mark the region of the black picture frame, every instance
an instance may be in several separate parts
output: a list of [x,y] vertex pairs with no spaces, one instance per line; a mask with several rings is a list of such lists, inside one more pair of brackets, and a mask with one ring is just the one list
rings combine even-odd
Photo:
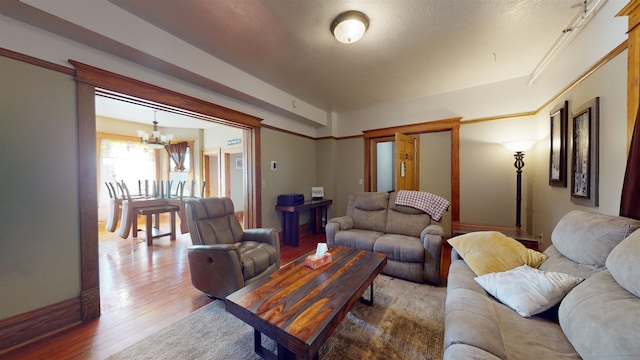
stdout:
[[568,101],[564,101],[563,103],[554,107],[550,113],[550,148],[549,171],[549,186],[567,187],[567,142],[568,106]]
[[571,202],[581,205],[595,207],[599,206],[599,98],[598,96],[578,108],[572,115],[572,143]]

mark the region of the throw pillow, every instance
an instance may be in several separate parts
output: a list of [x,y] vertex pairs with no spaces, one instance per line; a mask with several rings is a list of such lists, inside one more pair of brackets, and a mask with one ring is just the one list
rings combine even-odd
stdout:
[[549,309],[561,301],[567,293],[584,279],[567,274],[555,272],[546,272],[523,265],[509,271],[487,274],[474,279],[489,293],[523,317],[529,317]]
[[526,264],[532,267],[536,268],[547,259],[547,255],[528,248],[516,240],[496,231],[478,231],[454,237],[447,241],[460,255],[476,275],[480,276],[488,273],[506,271],[521,265]]

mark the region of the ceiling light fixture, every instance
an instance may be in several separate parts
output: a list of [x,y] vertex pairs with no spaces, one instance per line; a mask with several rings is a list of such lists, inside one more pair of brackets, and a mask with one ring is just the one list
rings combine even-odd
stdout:
[[141,142],[147,144],[147,146],[154,149],[158,149],[162,148],[166,145],[169,145],[173,139],[173,134],[162,135],[158,129],[158,123],[156,119],[156,111],[154,111],[153,131],[152,131],[151,135],[143,130],[138,130],[137,133],[139,138]]
[[359,11],[351,10],[353,11],[347,11],[340,14],[332,21],[330,28],[331,32],[338,41],[342,43],[349,44],[356,42],[362,38],[367,30],[369,25],[369,19],[365,14]]

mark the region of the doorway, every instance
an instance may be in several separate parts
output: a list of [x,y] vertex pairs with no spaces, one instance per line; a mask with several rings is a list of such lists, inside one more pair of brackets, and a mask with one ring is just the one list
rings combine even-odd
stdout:
[[260,155],[256,145],[260,145],[260,122],[259,118],[182,94],[71,60],[70,62],[76,69],[77,93],[78,139],[79,153],[78,157],[79,173],[79,195],[82,200],[79,205],[80,214],[81,264],[81,315],[83,322],[100,316],[100,293],[97,208],[96,134],[95,105],[96,88],[145,100],[155,104],[159,104],[188,113],[206,117],[211,121],[243,129],[245,143],[244,145],[247,171],[246,192],[250,206],[244,220],[252,227],[261,227],[260,186],[256,186],[256,182],[260,180]]
[[231,199],[234,206],[235,214],[244,229],[248,226],[245,222],[245,214],[247,211],[248,202],[245,198],[244,186],[242,185],[246,176],[245,159],[244,151],[242,146],[230,146],[226,147],[210,148],[203,150],[204,176],[206,186],[205,193],[210,194],[207,196],[227,197]]
[[420,137],[415,135],[408,135],[400,133],[395,133],[393,137],[376,138],[371,140],[372,146],[371,153],[372,161],[372,166],[371,187],[372,191],[385,192],[389,192],[401,190],[419,190],[420,186]]
[[[402,133],[421,137],[425,134],[440,133],[446,134],[447,145],[440,144],[438,148],[426,154],[427,145],[430,141],[421,139],[422,164],[419,176],[421,184],[429,177],[422,174],[428,171],[433,171],[439,167],[438,165],[428,167],[433,160],[432,156],[438,157],[438,161],[444,161],[448,163],[448,171],[440,172],[446,174],[446,185],[450,190],[450,221],[459,221],[460,217],[459,211],[460,195],[459,153],[460,137],[460,118],[452,118],[417,124],[364,131],[364,191],[377,191],[377,170],[376,143],[395,140],[395,133]],[[443,152],[444,148],[449,151]],[[444,157],[440,154],[446,154]]]

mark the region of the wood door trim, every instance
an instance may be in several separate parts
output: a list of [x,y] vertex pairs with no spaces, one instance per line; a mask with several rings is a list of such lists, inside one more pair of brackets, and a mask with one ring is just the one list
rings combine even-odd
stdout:
[[252,216],[249,220],[249,227],[259,227],[261,222],[261,187],[255,185],[260,183],[259,159],[260,125],[262,119],[150,84],[71,60],[71,64],[75,66],[75,73],[77,85],[78,131],[78,150],[80,215],[81,295],[82,320],[86,321],[100,316],[98,231],[96,152],[96,125],[95,104],[96,88],[100,88],[152,102],[210,116],[213,121],[243,129],[247,138],[251,138],[251,145],[245,156],[252,160],[251,183],[246,185],[250,190],[245,193],[252,197]]
[[224,160],[223,162],[224,170],[224,196],[226,197],[231,197],[230,186],[231,181],[230,176],[230,170],[231,166],[230,161],[230,153],[224,151],[223,156]]
[[371,159],[372,155],[371,147],[374,141],[381,138],[392,137],[395,132],[402,132],[406,134],[417,134],[444,131],[451,131],[451,221],[459,221],[460,213],[460,164],[459,160],[460,132],[461,117],[418,124],[409,125],[364,131],[364,191],[371,191]]
[[213,118],[208,121],[217,122],[229,126],[246,128],[259,127],[262,119],[193,97],[114,73],[85,64],[72,60],[68,61],[76,67],[76,81],[93,85],[95,87],[149,101],[153,103],[166,105],[198,114],[203,114]]

